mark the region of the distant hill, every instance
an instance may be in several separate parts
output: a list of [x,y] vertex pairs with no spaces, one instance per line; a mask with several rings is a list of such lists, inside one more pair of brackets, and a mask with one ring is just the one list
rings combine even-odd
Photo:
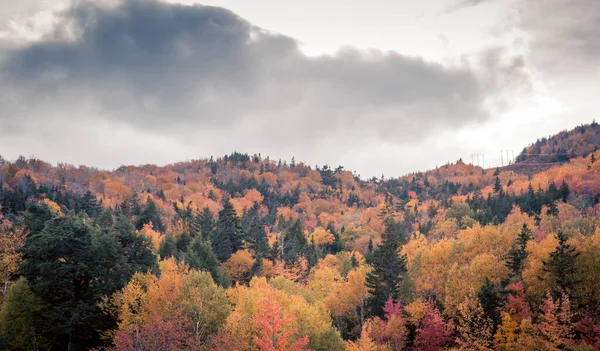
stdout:
[[569,131],[565,130],[551,137],[539,139],[534,143],[524,148],[522,152],[516,157],[516,163],[535,163],[539,164],[546,163],[566,162],[573,158],[580,157],[586,157],[600,148],[600,125],[594,121],[590,124],[579,126]]

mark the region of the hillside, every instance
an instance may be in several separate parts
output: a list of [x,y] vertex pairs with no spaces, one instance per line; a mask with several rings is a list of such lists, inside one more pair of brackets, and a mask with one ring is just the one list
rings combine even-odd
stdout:
[[553,136],[546,138],[539,139],[524,149],[516,158],[516,163],[544,163],[565,162],[572,158],[579,157],[586,157],[600,148],[600,125],[594,121],[591,124],[579,126],[569,131],[565,130]]
[[[563,349],[584,343],[596,346],[600,341],[600,289],[598,285],[600,245],[600,161],[598,125],[594,123],[534,143],[520,154],[517,165],[553,163],[540,169],[533,165],[529,172],[510,169],[483,169],[460,161],[397,178],[363,180],[341,167],[312,167],[292,159],[288,162],[238,153],[215,159],[206,158],[159,167],[154,165],[123,166],[111,171],[65,164],[52,165],[36,158],[7,161],[0,157],[0,278],[6,287],[0,314],[0,348],[27,348],[34,339],[40,349],[108,347],[124,351],[155,342],[178,344],[182,350],[262,349],[261,342],[270,342],[255,326],[271,327],[289,350],[398,350],[410,347],[421,350],[447,349],[478,344],[507,350],[515,342],[525,349],[535,344]],[[550,322],[563,329],[558,339],[546,333]]]

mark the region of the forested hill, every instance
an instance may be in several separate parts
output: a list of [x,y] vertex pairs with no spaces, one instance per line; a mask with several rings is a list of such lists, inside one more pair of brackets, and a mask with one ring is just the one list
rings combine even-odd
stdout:
[[283,161],[237,153],[216,159],[208,158],[162,166],[124,166],[112,171],[62,164],[54,166],[37,159],[0,160],[0,279],[4,287],[0,312],[0,349],[85,350],[93,348],[116,350],[162,349],[193,350],[431,350],[476,347],[480,349],[569,349],[600,346],[600,229],[600,153],[597,149],[597,123],[542,140],[525,150],[531,155],[564,149],[570,158],[530,175],[505,169],[483,169],[460,161],[397,178],[362,180],[343,167],[311,166],[295,160]]
[[517,163],[525,162],[530,163],[542,163],[565,162],[572,158],[579,157],[586,157],[600,148],[600,125],[594,121],[591,124],[579,126],[569,131],[565,130],[553,136],[540,139],[523,149],[516,159]]

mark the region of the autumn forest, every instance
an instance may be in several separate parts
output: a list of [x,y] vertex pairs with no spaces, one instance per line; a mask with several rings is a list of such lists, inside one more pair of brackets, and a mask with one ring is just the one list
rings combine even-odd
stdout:
[[341,166],[309,165],[298,160],[273,160],[266,156],[237,153],[160,166],[151,165],[123,166],[111,171],[60,163],[55,166],[36,158],[0,159],[0,350],[233,350],[246,351],[545,350],[600,350],[600,127],[596,122],[538,140],[523,149],[512,165],[485,169],[460,160],[397,178],[362,178]]

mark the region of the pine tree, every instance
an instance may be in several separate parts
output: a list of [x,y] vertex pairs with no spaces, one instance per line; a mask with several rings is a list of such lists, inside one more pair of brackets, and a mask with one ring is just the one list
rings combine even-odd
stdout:
[[383,316],[383,307],[388,299],[398,300],[398,289],[403,277],[407,270],[406,267],[405,257],[399,255],[400,239],[396,229],[396,224],[391,215],[388,215],[384,220],[385,224],[385,231],[382,236],[382,242],[374,251],[370,262],[373,268],[371,272],[367,275],[367,286],[371,295],[369,302],[370,310],[373,315]]
[[503,305],[503,300],[499,290],[487,277],[484,284],[480,289],[477,294],[478,299],[485,314],[485,316],[493,322],[493,332],[495,332],[496,326],[500,323],[501,319],[500,311]]
[[283,259],[288,263],[292,263],[297,260],[301,256],[306,257],[308,247],[308,243],[304,234],[303,226],[301,220],[296,220],[283,231],[281,241],[283,255]]
[[177,245],[175,239],[171,233],[168,233],[165,238],[160,245],[158,252],[159,255],[161,259],[165,259],[169,257],[176,257],[177,255]]
[[258,213],[259,206],[256,203],[251,210],[246,214],[245,219],[246,224],[245,226],[248,243],[249,248],[254,252],[254,255],[257,259],[262,258],[267,256],[268,252],[267,234],[266,234],[263,223]]
[[567,202],[567,200],[570,194],[570,189],[567,183],[563,180],[559,191],[560,197],[561,198],[563,202]]
[[215,221],[212,213],[208,207],[205,207],[201,212],[197,214],[196,218],[196,222],[198,223],[200,230],[201,235],[204,239],[208,239],[212,237],[212,233],[215,227]]
[[200,270],[208,271],[211,275],[216,283],[221,286],[225,286],[229,285],[229,281],[224,271],[220,268],[219,261],[209,245],[201,240],[200,238],[196,238],[190,245],[184,256],[184,261],[190,268]]
[[213,250],[219,260],[223,262],[231,257],[232,253],[240,249],[242,245],[242,242],[240,238],[240,224],[234,208],[229,199],[224,199],[223,208],[219,213],[219,217],[217,221],[215,230],[213,231],[212,240],[212,244]]
[[498,176],[495,177],[494,191],[495,193],[499,193],[502,189],[502,185],[500,180]]
[[86,213],[90,218],[94,218],[101,213],[101,208],[97,201],[96,197],[88,189],[82,196],[80,202],[80,210]]
[[112,233],[121,246],[128,263],[129,274],[131,275],[136,272],[145,273],[149,271],[154,272],[158,272],[157,258],[152,249],[152,243],[151,239],[136,231],[130,219],[120,215],[111,229]]
[[141,212],[137,218],[136,223],[136,229],[140,230],[144,224],[152,223],[154,229],[160,232],[164,232],[165,228],[162,222],[159,211],[155,203],[149,196],[145,208]]
[[506,265],[510,272],[510,276],[516,280],[521,280],[525,261],[529,253],[526,250],[528,242],[533,238],[532,234],[526,224],[524,224],[512,247],[508,253],[508,256],[506,260]]
[[575,277],[575,261],[579,254],[576,250],[576,248],[567,243],[567,236],[563,231],[558,231],[556,235],[558,243],[554,252],[550,253],[550,257],[548,261],[543,261],[543,271],[550,274],[553,285],[555,288],[553,294],[555,298],[559,298],[563,292],[573,299],[574,295],[574,288],[579,282]]

